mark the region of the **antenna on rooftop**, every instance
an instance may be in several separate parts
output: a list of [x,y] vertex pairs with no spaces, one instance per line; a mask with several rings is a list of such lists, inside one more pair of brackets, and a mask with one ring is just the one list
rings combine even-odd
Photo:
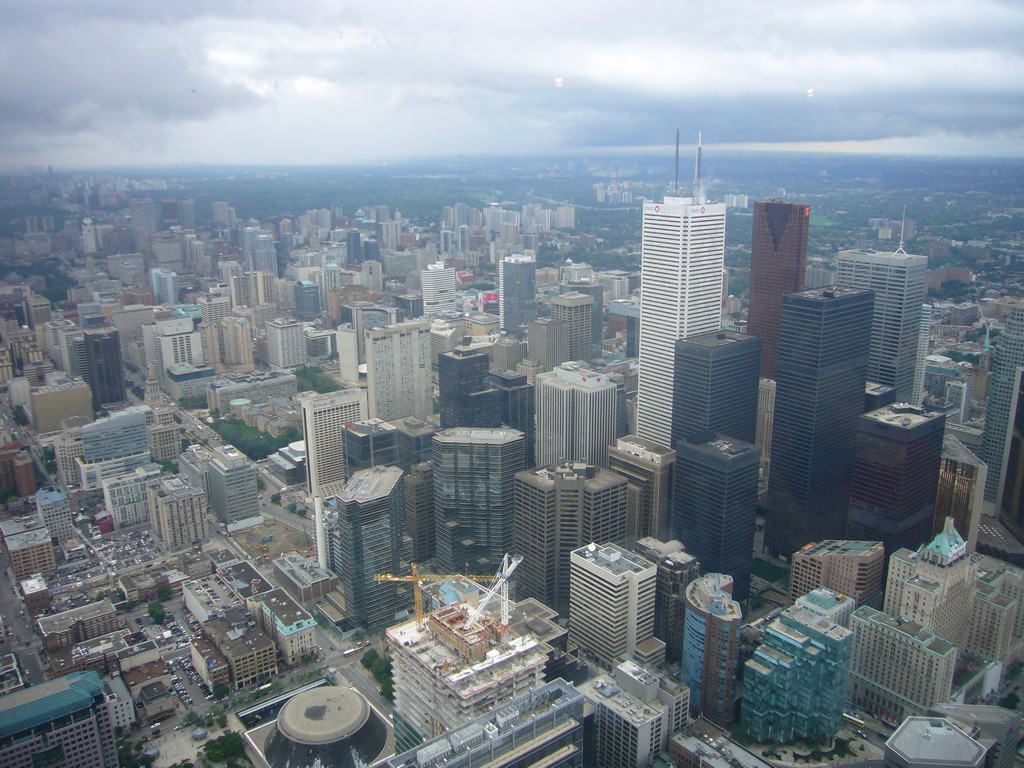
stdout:
[[904,235],[906,215],[906,206],[904,203],[903,209],[900,233],[899,245],[895,253],[905,253],[904,248]]
[[694,177],[694,197],[696,203],[703,203],[703,196],[701,186],[701,167],[702,145],[702,134],[699,130],[696,153]]
[[679,192],[679,157],[680,135],[678,127],[676,131],[675,150],[675,175],[673,189],[673,195],[678,196]]

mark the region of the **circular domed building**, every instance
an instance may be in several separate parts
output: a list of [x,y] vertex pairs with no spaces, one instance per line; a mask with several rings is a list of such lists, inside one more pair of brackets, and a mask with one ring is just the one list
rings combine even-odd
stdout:
[[388,742],[389,726],[358,692],[347,688],[322,686],[296,695],[284,705],[264,743],[263,755],[270,768],[362,768],[375,762],[382,756]]

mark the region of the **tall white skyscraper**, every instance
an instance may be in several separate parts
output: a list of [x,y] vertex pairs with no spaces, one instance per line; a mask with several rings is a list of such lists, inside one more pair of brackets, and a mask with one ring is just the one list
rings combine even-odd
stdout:
[[541,466],[558,464],[564,461],[583,462],[603,467],[608,467],[608,450],[619,435],[617,430],[618,386],[604,374],[592,371],[575,362],[568,362],[551,371],[537,376],[535,385],[536,421],[536,463]]
[[409,417],[425,419],[431,415],[433,393],[431,372],[430,321],[418,320],[364,330],[369,416],[387,421]]
[[639,372],[637,418],[637,432],[639,436],[665,445],[669,445],[673,411],[673,377],[676,340],[720,329],[722,294],[722,272],[724,261],[726,205],[706,203],[699,197],[666,197],[663,202],[644,203],[642,224],[641,303],[639,341]]
[[345,482],[344,429],[346,423],[367,419],[367,399],[365,390],[353,388],[324,394],[305,394],[299,398],[302,411],[303,429],[306,451],[307,483],[315,504],[315,528],[318,560],[321,567],[326,569],[328,561],[328,549],[322,504],[322,488],[329,483]]
[[895,387],[897,402],[913,402],[921,322],[921,310],[925,295],[925,282],[928,260],[926,256],[908,255],[901,248],[893,253],[870,250],[853,250],[841,252],[838,259],[836,281],[839,285],[875,291],[868,375],[868,380]]
[[278,318],[266,323],[267,345],[268,362],[273,369],[295,368],[306,364],[305,343],[302,323],[296,320]]
[[441,313],[454,310],[455,304],[456,276],[453,268],[445,267],[443,262],[437,262],[428,265],[426,269],[421,271],[421,282],[423,297],[423,312],[425,317],[430,318],[434,317]]
[[177,305],[180,303],[178,297],[178,277],[177,273],[171,270],[163,268],[155,268],[150,271],[151,283],[156,301],[157,305]]

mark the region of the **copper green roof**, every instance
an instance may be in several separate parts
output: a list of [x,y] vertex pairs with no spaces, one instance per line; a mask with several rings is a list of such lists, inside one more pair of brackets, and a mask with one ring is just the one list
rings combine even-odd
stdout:
[[99,674],[94,671],[74,673],[0,697],[0,739],[26,731],[62,717],[91,707],[96,696],[102,693],[103,687]]
[[957,531],[954,526],[952,517],[947,517],[942,531],[939,532],[931,542],[922,548],[922,552],[933,552],[945,558],[949,558],[955,549],[963,552],[966,545],[964,540]]

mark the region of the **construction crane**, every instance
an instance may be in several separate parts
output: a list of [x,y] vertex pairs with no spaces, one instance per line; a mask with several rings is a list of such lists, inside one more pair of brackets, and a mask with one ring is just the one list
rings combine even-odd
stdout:
[[501,595],[500,611],[501,615],[501,631],[503,635],[507,631],[510,619],[510,604],[508,590],[508,580],[513,572],[523,559],[521,555],[510,555],[506,553],[503,558],[501,567],[495,577],[495,582],[488,591],[468,613],[467,620],[463,626],[463,630],[469,630],[480,620],[486,607],[499,591]]
[[410,563],[411,576],[398,576],[390,573],[376,574],[374,580],[380,582],[412,582],[414,591],[414,603],[417,626],[421,626],[424,618],[421,583],[426,582],[447,581],[462,578],[478,581],[488,582],[500,577],[500,573],[483,576],[479,575],[455,574],[421,574],[416,563]]

